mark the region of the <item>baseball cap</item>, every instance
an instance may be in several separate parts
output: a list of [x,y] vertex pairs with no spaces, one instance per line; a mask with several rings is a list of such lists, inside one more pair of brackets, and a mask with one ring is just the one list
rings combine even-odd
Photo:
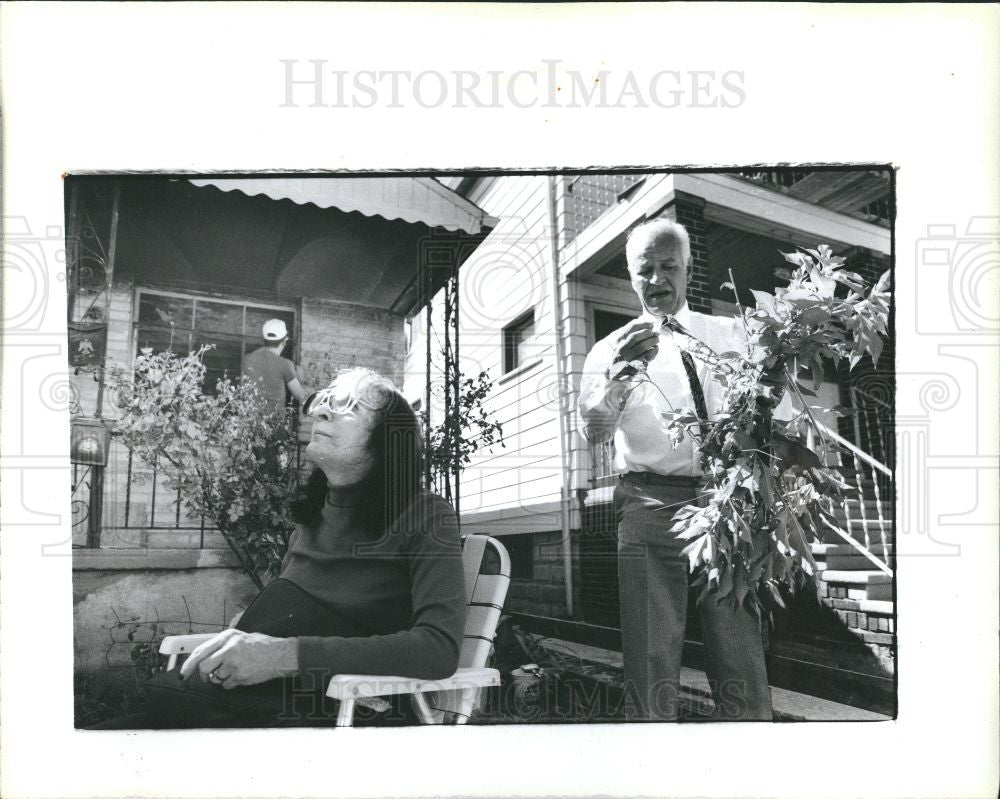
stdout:
[[287,337],[288,333],[285,323],[279,319],[272,319],[265,322],[262,327],[262,337],[268,340],[279,341]]

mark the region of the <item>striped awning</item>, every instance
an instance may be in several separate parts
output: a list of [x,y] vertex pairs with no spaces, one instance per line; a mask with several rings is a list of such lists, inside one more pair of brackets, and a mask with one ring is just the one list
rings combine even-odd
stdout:
[[237,191],[250,196],[263,195],[276,200],[289,200],[300,205],[311,204],[321,208],[334,208],[348,212],[357,212],[370,217],[378,216],[388,220],[398,220],[477,235],[485,228],[495,227],[496,221],[477,206],[431,177],[408,177],[305,176],[299,177],[278,176],[249,178],[207,178],[189,179],[196,187],[212,186],[224,191]]

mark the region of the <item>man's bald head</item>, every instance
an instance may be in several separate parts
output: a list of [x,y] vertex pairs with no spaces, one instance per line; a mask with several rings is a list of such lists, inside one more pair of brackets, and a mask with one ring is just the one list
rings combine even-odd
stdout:
[[688,235],[683,226],[669,220],[658,219],[643,224],[633,229],[626,242],[626,255],[630,279],[634,290],[648,313],[660,318],[675,314],[684,306],[690,259],[690,245]]
[[685,265],[690,261],[690,241],[688,233],[683,226],[669,219],[658,218],[643,223],[631,229],[628,235],[626,243],[626,258],[631,271],[637,253],[648,246],[665,242],[673,242],[679,245]]

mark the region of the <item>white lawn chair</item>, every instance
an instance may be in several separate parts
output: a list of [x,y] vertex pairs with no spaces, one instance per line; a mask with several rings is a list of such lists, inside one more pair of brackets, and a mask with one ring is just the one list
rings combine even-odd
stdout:
[[[464,724],[475,708],[482,689],[500,684],[499,671],[486,665],[510,580],[510,561],[506,550],[500,542],[488,536],[470,535],[463,537],[463,563],[466,593],[466,617],[458,670],[451,677],[440,680],[423,680],[392,676],[340,674],[332,678],[326,695],[339,701],[337,726],[352,726],[355,702],[377,697],[410,694],[421,722],[429,724],[447,723]],[[165,637],[161,643],[159,653],[169,656],[167,670],[173,669],[179,656],[189,654],[214,633]]]
[[[338,675],[332,678],[326,695],[340,701],[337,726],[351,726],[355,702],[362,699],[400,694],[410,694],[417,714],[424,724],[447,723],[464,724],[474,710],[482,689],[500,684],[499,671],[486,665],[510,580],[510,562],[505,547],[493,537],[470,535],[463,538],[463,560],[466,594],[466,617],[458,670],[451,677],[441,680],[421,680],[401,677],[362,675]],[[496,573],[487,573],[490,549],[497,555]]]

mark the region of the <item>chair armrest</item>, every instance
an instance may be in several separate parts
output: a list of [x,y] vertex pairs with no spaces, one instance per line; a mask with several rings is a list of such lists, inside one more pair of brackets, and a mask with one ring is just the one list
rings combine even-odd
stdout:
[[194,634],[167,636],[160,642],[159,654],[169,656],[166,670],[171,671],[176,667],[179,655],[188,655],[199,645],[215,637],[219,633]]
[[168,655],[189,654],[199,645],[215,637],[219,633],[203,633],[201,634],[194,634],[167,636],[161,641],[159,649],[159,654]]
[[499,670],[487,668],[460,668],[453,676],[440,680],[424,680],[394,676],[356,675],[345,674],[337,675],[331,679],[326,696],[340,700],[355,700],[360,698],[401,694],[415,694],[433,691],[443,691],[490,687],[500,684]]

